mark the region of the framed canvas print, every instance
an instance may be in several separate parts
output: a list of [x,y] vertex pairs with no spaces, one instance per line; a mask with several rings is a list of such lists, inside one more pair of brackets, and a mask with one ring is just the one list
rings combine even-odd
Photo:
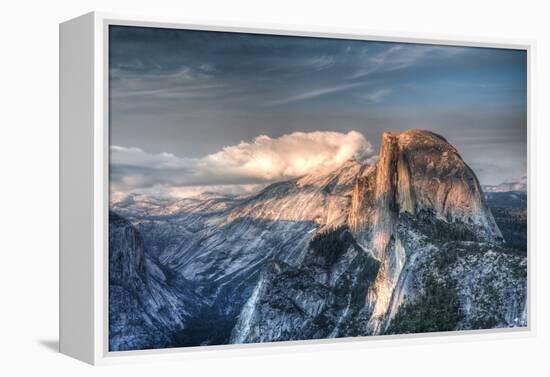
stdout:
[[199,25],[91,13],[60,25],[61,158],[60,351],[90,363],[156,355],[181,355],[191,350],[246,351],[277,345],[327,347],[374,339],[401,342],[400,338],[512,336],[531,333],[529,224],[529,84],[530,44],[486,41],[437,40],[404,36],[367,35],[313,30],[258,29],[234,25]]

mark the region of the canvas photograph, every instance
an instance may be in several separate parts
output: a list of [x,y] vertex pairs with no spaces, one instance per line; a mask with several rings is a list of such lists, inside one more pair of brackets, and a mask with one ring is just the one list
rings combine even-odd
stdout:
[[109,226],[108,249],[108,347],[111,352],[169,348],[466,331],[473,330],[525,328],[529,325],[527,270],[527,54],[526,50],[335,38],[111,25],[108,31]]

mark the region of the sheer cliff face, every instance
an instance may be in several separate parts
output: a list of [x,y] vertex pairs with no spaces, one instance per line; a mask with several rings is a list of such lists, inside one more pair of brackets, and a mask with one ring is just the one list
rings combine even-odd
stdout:
[[167,347],[175,345],[177,336],[184,329],[189,319],[196,314],[197,308],[200,304],[200,298],[185,286],[177,285],[170,282],[159,265],[145,254],[143,236],[128,220],[114,213],[110,213],[109,240],[110,245],[109,252],[109,350],[114,351]]
[[128,284],[139,279],[145,272],[144,254],[142,237],[138,233],[127,220],[113,213],[110,216],[110,245],[112,251],[109,256],[109,261],[111,268],[109,272],[109,277],[111,284]]
[[375,169],[367,170],[367,176],[359,178],[355,185],[349,221],[350,227],[357,232],[364,230],[372,232],[373,242],[372,246],[377,256],[382,257],[393,233],[396,222],[400,214],[407,213],[414,215],[425,210],[448,222],[459,222],[477,227],[479,236],[487,240],[496,240],[502,237],[489,210],[486,206],[481,188],[474,173],[461,158],[456,149],[440,136],[424,130],[411,130],[400,133],[387,132],[383,134],[379,159]]
[[474,173],[461,158],[456,149],[440,136],[427,131],[411,130],[403,133],[384,133],[382,137],[379,160],[375,169],[370,170],[369,175],[357,180],[354,191],[349,220],[350,227],[356,232],[358,239],[372,239],[367,246],[381,262],[379,273],[375,282],[369,293],[369,302],[373,307],[373,313],[369,325],[371,331],[379,333],[391,307],[397,308],[404,293],[394,290],[407,288],[398,286],[402,273],[407,261],[407,253],[398,231],[405,213],[412,216],[422,213],[427,213],[450,224],[463,224],[471,229],[479,240],[495,241],[501,238],[500,232],[494,221],[493,216],[486,206],[480,185]]

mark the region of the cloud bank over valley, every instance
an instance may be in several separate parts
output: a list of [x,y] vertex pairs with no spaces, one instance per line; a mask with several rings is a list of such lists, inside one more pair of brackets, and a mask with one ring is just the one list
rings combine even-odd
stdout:
[[238,194],[245,193],[269,183],[293,178],[315,173],[324,173],[335,169],[350,159],[365,161],[373,156],[373,146],[360,132],[352,131],[347,133],[323,131],[315,132],[295,132],[275,138],[264,135],[259,136],[250,141],[242,141],[237,144],[224,147],[219,151],[199,158],[190,158],[180,157],[170,153],[150,153],[135,147],[111,146],[111,185],[114,197],[119,198],[129,193],[149,193],[182,197],[199,194],[205,191],[221,192]]

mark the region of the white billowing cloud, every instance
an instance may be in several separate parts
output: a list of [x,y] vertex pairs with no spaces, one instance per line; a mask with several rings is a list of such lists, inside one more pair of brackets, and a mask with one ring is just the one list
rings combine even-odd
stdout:
[[308,133],[297,132],[274,138],[264,135],[259,136],[248,142],[243,141],[236,145],[224,147],[221,151],[199,158],[182,158],[169,153],[151,154],[137,148],[127,148],[119,146],[111,146],[111,183],[114,190],[126,192],[138,189],[149,189],[153,187],[166,187],[175,192],[191,192],[184,187],[194,186],[204,188],[217,186],[238,185],[252,185],[272,182],[301,176],[309,174],[327,172],[335,169],[351,158],[365,160],[372,156],[373,150],[372,146],[362,134],[355,131],[346,133],[317,131]]
[[265,135],[259,136],[251,142],[242,142],[237,145],[223,148],[220,152],[207,156],[203,161],[206,168],[221,169],[234,175],[253,177],[259,180],[269,181],[300,176],[322,170],[326,171],[334,169],[351,158],[363,159],[372,153],[372,147],[362,134],[352,131],[346,134],[335,132],[318,132],[307,133],[300,132],[284,135],[275,139]]

